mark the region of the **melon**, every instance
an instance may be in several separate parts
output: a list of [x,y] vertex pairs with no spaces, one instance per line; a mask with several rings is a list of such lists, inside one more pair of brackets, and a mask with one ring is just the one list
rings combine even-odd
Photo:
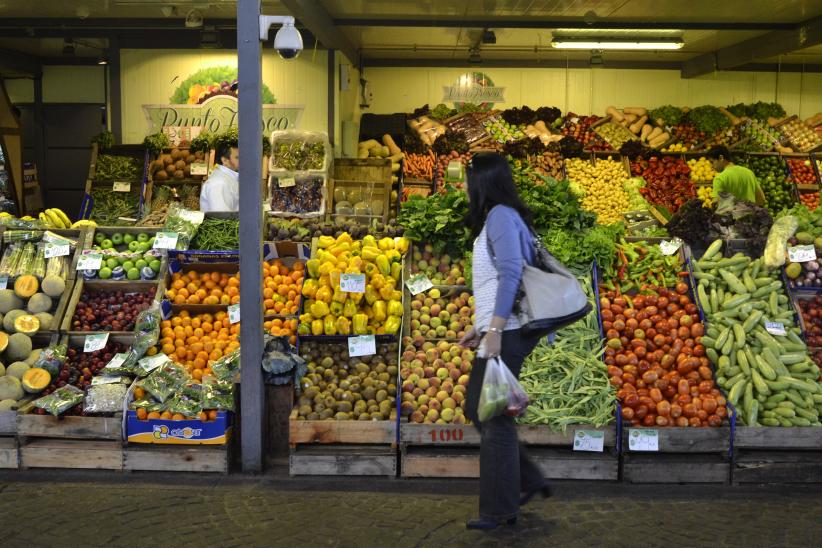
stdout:
[[4,366],[1,362],[0,364],[0,377],[5,376],[5,364]]
[[44,293],[37,293],[30,298],[27,305],[27,310],[32,314],[37,314],[43,312],[48,312],[52,307],[53,303],[51,297],[50,297]]
[[6,376],[10,376],[15,377],[18,379],[22,379],[23,375],[31,368],[26,362],[22,361],[17,361],[8,366],[6,372]]
[[30,337],[21,333],[15,333],[9,337],[8,346],[6,352],[7,359],[11,361],[17,361],[24,360],[31,354],[32,348],[32,343]]
[[15,377],[9,376],[0,377],[0,400],[12,400],[17,401],[25,396],[20,380]]
[[18,406],[16,401],[12,399],[8,399],[0,401],[0,412],[7,411],[12,411],[16,410]]
[[54,321],[53,315],[48,312],[41,312],[34,315],[40,322],[40,331],[48,331],[52,325]]
[[32,315],[25,314],[15,318],[14,325],[15,331],[31,336],[37,333],[40,328],[40,322],[38,318]]
[[64,293],[66,286],[65,280],[59,276],[51,274],[45,277],[42,282],[42,290],[47,296],[55,298],[59,297]]
[[32,368],[39,358],[42,351],[43,351],[42,347],[37,349],[33,349],[28,358],[26,358],[25,362],[29,364]]
[[9,312],[4,316],[3,323],[3,328],[5,332],[11,334],[15,333],[14,321],[19,317],[26,314],[26,311],[18,309],[16,309]]
[[27,299],[33,296],[39,290],[39,283],[37,279],[34,275],[24,275],[19,277],[18,277],[14,284],[14,292],[20,299]]
[[0,332],[0,353],[4,352],[6,350],[8,343],[9,338],[8,334],[4,332]]
[[0,313],[5,315],[12,310],[21,308],[24,302],[15,295],[14,291],[9,289],[0,290]]
[[23,375],[21,382],[23,388],[27,393],[36,394],[47,388],[51,381],[51,376],[45,369],[39,368],[29,368]]

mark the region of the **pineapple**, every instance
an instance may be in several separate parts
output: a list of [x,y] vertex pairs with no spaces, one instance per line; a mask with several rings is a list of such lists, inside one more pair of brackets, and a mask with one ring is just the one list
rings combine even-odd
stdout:
[[183,207],[192,210],[199,210],[200,204],[200,189],[199,185],[184,185],[181,197]]
[[154,196],[151,203],[151,211],[157,211],[164,210],[168,205],[169,199],[171,193],[169,187],[165,186],[154,187]]

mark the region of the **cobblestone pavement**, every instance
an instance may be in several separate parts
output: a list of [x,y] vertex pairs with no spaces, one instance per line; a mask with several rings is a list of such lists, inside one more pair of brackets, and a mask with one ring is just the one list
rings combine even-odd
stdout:
[[435,546],[464,547],[507,546],[769,546],[819,546],[822,529],[822,490],[819,486],[791,488],[695,487],[562,484],[554,498],[529,504],[515,527],[488,533],[466,531],[463,524],[476,510],[475,485],[465,482],[430,482],[410,485],[399,481],[371,480],[290,482],[256,478],[184,479],[152,476],[68,477],[59,472],[33,479],[22,474],[0,476],[0,546],[7,548],[41,546],[192,546],[203,547],[292,546],[391,547]]

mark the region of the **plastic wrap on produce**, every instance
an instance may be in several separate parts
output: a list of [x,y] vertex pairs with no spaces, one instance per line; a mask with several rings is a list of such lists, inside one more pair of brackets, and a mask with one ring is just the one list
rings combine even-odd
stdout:
[[465,136],[465,138],[469,145],[485,139],[489,136],[482,124],[482,120],[487,114],[479,113],[466,113],[449,120],[445,123],[446,127],[451,130],[457,132],[462,132]]
[[269,175],[269,194],[270,214],[276,216],[298,217],[302,218],[321,217],[325,214],[325,210],[327,198],[327,177],[307,172],[281,172]]
[[269,171],[278,173],[287,172],[309,171],[316,172],[322,171],[327,173],[331,170],[333,159],[333,151],[326,133],[291,130],[273,131],[270,140],[271,140],[272,153],[269,162]]

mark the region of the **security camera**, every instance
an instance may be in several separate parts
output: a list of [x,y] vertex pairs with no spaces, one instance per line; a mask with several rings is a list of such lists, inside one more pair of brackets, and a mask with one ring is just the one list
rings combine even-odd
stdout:
[[281,23],[282,27],[276,32],[274,43],[274,48],[282,59],[288,60],[296,58],[303,49],[303,41],[300,32],[296,29],[294,17],[288,16],[282,17],[274,16],[260,16],[260,40],[267,40],[268,36],[268,31],[271,25],[277,23]]

